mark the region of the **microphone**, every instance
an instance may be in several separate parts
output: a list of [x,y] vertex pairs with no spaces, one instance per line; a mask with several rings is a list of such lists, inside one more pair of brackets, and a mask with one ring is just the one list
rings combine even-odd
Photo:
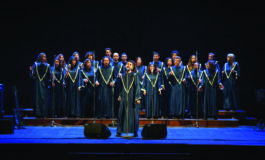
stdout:
[[127,73],[129,70],[129,68],[126,68]]

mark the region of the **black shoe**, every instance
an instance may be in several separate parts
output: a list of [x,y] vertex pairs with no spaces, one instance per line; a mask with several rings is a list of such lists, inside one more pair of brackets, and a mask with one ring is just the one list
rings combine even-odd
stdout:
[[117,137],[121,137],[121,133],[117,133],[116,136]]

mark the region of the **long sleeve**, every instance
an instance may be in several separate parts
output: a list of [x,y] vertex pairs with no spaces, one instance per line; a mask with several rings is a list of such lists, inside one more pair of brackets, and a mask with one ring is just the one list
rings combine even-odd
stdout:
[[203,88],[204,90],[205,84],[205,79],[206,81],[205,76],[205,72],[203,70],[202,72],[201,75],[202,73],[201,83],[199,87]]
[[[165,75],[164,71],[165,73],[164,67],[161,67],[161,70],[159,74],[161,75],[159,75],[160,81],[160,85],[158,85],[162,87],[161,88],[165,86],[164,81],[164,73]],[[162,64],[163,64],[163,63],[162,62]]]
[[121,79],[119,82],[119,97],[122,97],[123,96],[123,92],[122,92],[124,85],[123,87],[123,82],[124,78],[123,80],[124,76],[122,74]]
[[34,79],[36,78],[36,63],[37,65],[36,61],[33,65],[31,74],[31,78]]
[[51,75],[50,70],[50,66],[51,65],[47,64],[48,69],[46,77],[46,82],[48,86],[51,85],[51,77],[50,79]]
[[170,69],[168,76],[168,80],[171,84],[173,81],[173,75],[172,75],[169,73],[173,72],[173,70],[171,66]]
[[[190,83],[191,78],[188,78],[190,76],[191,77],[192,71],[189,72],[187,68],[185,71],[185,73],[183,79],[187,80],[186,81],[186,86],[188,86],[192,83]],[[193,69],[193,71],[194,71],[194,70]]]
[[79,88],[84,87],[85,86],[85,82],[84,82],[82,70],[79,70]]
[[236,62],[237,67],[236,65],[235,70],[235,74],[236,80],[240,75],[240,67],[238,62]]
[[115,75],[114,69],[113,65],[111,68],[112,72],[111,70],[112,73],[111,77],[112,75],[112,83],[113,81],[115,85],[117,78]]
[[140,86],[140,82],[138,77],[137,74],[134,74],[135,83],[134,81],[135,85],[135,101],[139,100],[140,99],[141,99],[140,89],[141,91]]
[[219,70],[217,73],[217,78],[216,76],[217,80],[217,83],[218,85],[221,84],[221,78]]
[[142,91],[146,91],[147,83],[146,85],[147,81],[147,77],[146,76],[147,72],[144,76],[143,83],[141,90]]
[[[157,75],[158,77],[158,83],[157,81],[158,85],[158,91],[161,91],[162,89],[162,83],[163,79],[162,81],[163,78],[160,78],[163,76]],[[162,73],[161,71],[159,74]]]

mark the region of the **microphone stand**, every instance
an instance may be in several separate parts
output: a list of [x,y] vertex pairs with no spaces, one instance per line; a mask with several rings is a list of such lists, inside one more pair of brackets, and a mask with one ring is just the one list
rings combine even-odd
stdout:
[[95,73],[96,72],[95,67],[95,62],[96,64],[95,57],[95,51],[93,51],[93,55],[94,54],[92,61],[94,58],[93,68],[94,66],[93,70],[94,69],[93,73],[94,71],[94,79],[93,77],[94,83],[93,81],[94,85],[94,88],[93,89],[94,93],[93,98],[94,102],[93,107],[93,114],[94,120],[93,118],[93,123],[96,123],[95,118],[95,102],[96,104],[95,97],[95,90],[96,86],[95,81],[96,78]]
[[[152,82],[151,82],[152,88],[152,124],[154,124],[154,119],[153,114],[154,110],[153,112],[154,108],[154,95],[153,91],[154,93],[153,88]],[[152,81],[153,75],[153,71],[155,67],[154,59],[154,55],[155,51],[153,51],[153,67],[152,72],[151,70],[152,76],[151,81]]]
[[[115,125],[114,118],[114,86],[110,86],[112,87],[112,123],[111,123],[107,126],[114,127],[118,125],[116,123]],[[113,67],[112,65],[111,67]],[[112,78],[112,80],[113,80],[113,79]]]
[[[55,106],[55,102],[54,98],[55,100],[54,89],[55,86],[52,86],[52,95],[53,93],[52,100],[52,104],[53,102],[52,107],[52,120],[50,124],[50,127],[54,127],[54,125],[56,125],[63,126],[61,124],[57,123],[54,122],[54,114]],[[53,73],[52,78],[52,84],[56,84],[54,83],[55,75],[55,64],[53,64],[53,68],[52,75]],[[57,55],[53,56],[56,57],[56,56]]]
[[[55,126],[54,125],[54,114],[55,106],[54,102],[55,104],[54,99],[55,95],[54,94],[54,87],[56,86],[52,86],[52,90],[53,95],[52,99],[53,98],[52,112],[52,118],[51,127]],[[52,81],[52,85],[54,84],[54,80],[55,76],[54,78],[55,74],[55,63],[53,66],[53,74],[52,78],[53,76]]]
[[199,70],[200,70],[199,68],[198,57],[198,53],[196,50],[196,61],[198,66],[197,67],[197,84],[195,84],[196,90],[196,120],[195,124],[188,125],[191,126],[196,126],[196,128],[199,128],[199,126],[205,126],[198,123],[200,122],[198,121],[199,117],[199,111],[198,96],[199,94],[198,89],[200,77]]

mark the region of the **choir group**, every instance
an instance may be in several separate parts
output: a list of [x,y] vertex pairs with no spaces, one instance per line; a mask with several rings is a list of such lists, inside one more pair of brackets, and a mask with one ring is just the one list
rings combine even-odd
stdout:
[[[159,53],[154,52],[152,61],[145,67],[141,57],[137,57],[135,61],[127,61],[127,54],[123,53],[121,56],[122,61],[119,61],[120,57],[118,53],[112,53],[111,48],[106,48],[105,56],[99,61],[95,61],[95,56],[93,52],[87,52],[83,62],[80,61],[78,52],[74,52],[67,64],[63,53],[56,56],[52,65],[48,65],[45,53],[39,53],[37,60],[30,68],[30,76],[32,77],[34,85],[34,104],[36,117],[49,117],[52,113],[59,117],[85,117],[108,118],[117,118],[118,122],[126,120],[130,124],[129,131],[136,132],[138,125],[139,110],[145,110],[145,114],[146,118],[175,118],[180,119],[184,118],[185,110],[188,110],[188,116],[196,118],[217,118],[218,111],[217,104],[217,99],[222,96],[223,105],[223,109],[230,110],[235,110],[239,108],[238,78],[240,74],[239,62],[235,62],[235,56],[232,52],[227,54],[227,61],[221,70],[219,63],[215,59],[214,53],[209,53],[208,58],[208,62],[203,65],[197,61],[197,55],[191,55],[187,65],[184,65],[177,50],[172,51],[171,56],[166,58],[165,62],[161,62]],[[124,126],[118,126],[118,133],[124,132]]]

